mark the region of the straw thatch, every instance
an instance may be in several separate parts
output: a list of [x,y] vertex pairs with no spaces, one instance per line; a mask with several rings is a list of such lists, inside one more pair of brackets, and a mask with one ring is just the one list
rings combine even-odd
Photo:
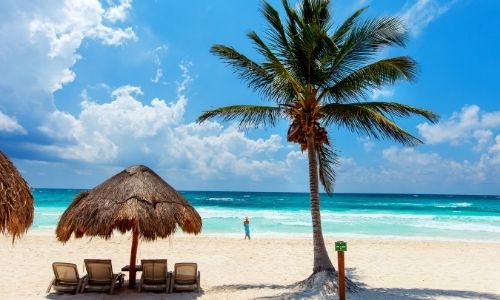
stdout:
[[33,201],[33,197],[30,189],[27,183],[22,177],[12,162],[0,151],[0,233],[11,235],[13,239],[18,238],[27,231],[28,227],[32,224],[34,212]]
[[61,218],[56,229],[57,238],[63,242],[69,240],[72,234],[77,238],[84,236],[97,236],[107,239],[111,237],[113,230],[118,230],[122,233],[131,230],[136,230],[142,240],[153,240],[159,237],[164,238],[174,233],[178,224],[184,232],[198,234],[201,230],[202,225],[201,218],[194,208],[174,189],[153,171],[145,166],[139,165],[130,167],[107,180],[88,192],[82,192],[76,196]]

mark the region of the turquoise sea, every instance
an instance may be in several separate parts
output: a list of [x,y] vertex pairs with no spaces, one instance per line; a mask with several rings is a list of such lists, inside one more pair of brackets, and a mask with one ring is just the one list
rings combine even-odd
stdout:
[[[451,239],[500,242],[500,196],[437,195],[399,194],[335,194],[331,197],[325,195],[321,195],[322,223],[325,235],[412,238]],[[219,192],[185,191],[181,192],[203,217],[203,233],[214,234],[243,234],[242,219],[246,216],[250,217],[252,234],[255,239],[260,235],[279,234],[290,236],[311,235],[311,227],[308,193]],[[34,189],[35,205],[35,219],[31,230],[55,228],[61,214],[80,190],[66,189]]]

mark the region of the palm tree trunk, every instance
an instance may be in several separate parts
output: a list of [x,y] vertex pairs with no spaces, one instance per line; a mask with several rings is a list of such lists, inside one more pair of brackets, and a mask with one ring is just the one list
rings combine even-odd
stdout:
[[307,145],[309,168],[310,194],[310,203],[312,220],[313,232],[314,259],[313,274],[323,271],[336,271],[328,255],[325,245],[322,232],[321,221],[319,196],[318,183],[318,171],[316,147],[314,137],[314,133],[309,133],[307,139]]

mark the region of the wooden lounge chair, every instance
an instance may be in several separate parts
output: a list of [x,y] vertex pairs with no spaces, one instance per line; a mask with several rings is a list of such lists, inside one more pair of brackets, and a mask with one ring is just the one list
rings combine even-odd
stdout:
[[113,294],[116,282],[118,283],[120,288],[123,283],[124,279],[124,274],[120,273],[114,275],[112,268],[111,260],[91,259],[85,259],[84,262],[87,274],[84,278],[81,290],[81,292],[87,291],[106,292]]
[[52,288],[58,292],[70,292],[74,294],[78,293],[81,286],[82,280],[79,276],[76,264],[71,263],[53,262],[52,266],[55,277],[49,285],[47,289],[48,294]]
[[195,291],[200,292],[200,273],[197,269],[197,263],[176,263],[174,267],[174,271],[172,275],[170,286],[170,292],[175,291]]
[[141,260],[142,270],[142,275],[138,287],[138,291],[141,292],[142,290],[161,291],[169,292],[170,277],[167,270],[167,259],[147,259]]

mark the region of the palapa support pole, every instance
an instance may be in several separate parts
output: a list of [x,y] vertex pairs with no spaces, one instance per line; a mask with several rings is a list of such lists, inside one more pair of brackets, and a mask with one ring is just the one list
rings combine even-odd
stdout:
[[138,236],[137,223],[135,223],[132,230],[132,242],[129,269],[129,288],[131,289],[135,288],[136,278],[136,263],[135,265],[138,245]]

